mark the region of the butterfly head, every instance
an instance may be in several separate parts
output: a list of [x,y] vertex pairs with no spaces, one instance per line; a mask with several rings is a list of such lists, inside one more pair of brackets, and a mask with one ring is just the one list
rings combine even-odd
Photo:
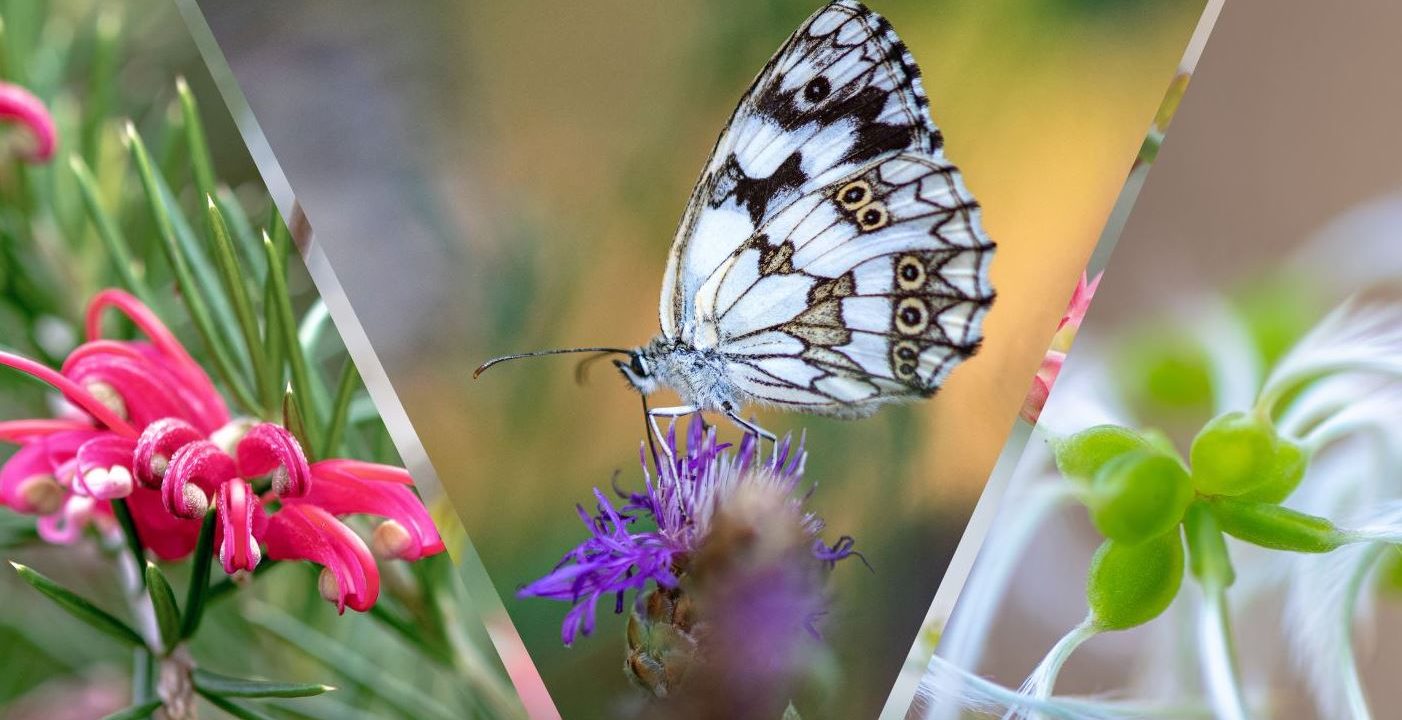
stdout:
[[659,389],[660,383],[657,376],[658,362],[658,356],[655,347],[651,344],[629,352],[626,359],[616,359],[612,362],[630,385],[644,395],[650,394]]

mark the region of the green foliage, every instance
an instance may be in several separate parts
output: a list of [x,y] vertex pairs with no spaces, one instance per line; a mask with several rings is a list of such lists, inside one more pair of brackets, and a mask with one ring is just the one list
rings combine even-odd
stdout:
[[36,590],[52,601],[70,615],[105,634],[131,646],[140,647],[146,643],[141,636],[128,625],[80,595],[27,566],[12,561],[11,564],[22,579]]

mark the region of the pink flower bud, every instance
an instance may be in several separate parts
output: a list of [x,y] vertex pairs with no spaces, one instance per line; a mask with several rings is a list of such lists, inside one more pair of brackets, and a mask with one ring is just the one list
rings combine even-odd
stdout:
[[39,163],[48,161],[54,153],[57,142],[56,126],[50,113],[42,101],[25,88],[9,83],[0,82],[0,119],[17,123],[29,133],[29,139],[26,145],[21,151],[22,157],[31,162]]

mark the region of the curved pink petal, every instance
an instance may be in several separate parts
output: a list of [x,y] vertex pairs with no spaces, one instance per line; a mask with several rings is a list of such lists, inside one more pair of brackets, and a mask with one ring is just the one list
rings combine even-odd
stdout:
[[129,438],[109,434],[86,441],[77,451],[77,471],[74,478],[73,487],[76,492],[99,500],[108,500],[127,497],[133,490],[133,480],[131,468],[136,442]]
[[166,561],[180,560],[192,553],[197,543],[201,527],[201,521],[176,517],[166,510],[159,490],[138,486],[126,500],[144,545],[160,559]]
[[37,529],[41,538],[49,543],[65,545],[72,544],[81,538],[81,533],[96,512],[96,502],[93,498],[74,495],[70,495],[59,512],[40,517],[37,523]]
[[238,467],[240,475],[248,479],[273,472],[273,489],[279,496],[291,498],[305,496],[311,486],[312,476],[306,457],[298,441],[285,427],[271,423],[261,423],[251,428],[238,443],[237,450]]
[[353,474],[363,479],[397,483],[407,485],[413,485],[413,479],[408,471],[400,467],[351,459],[342,459],[338,458],[319,461],[316,466],[326,472],[344,472]]
[[337,582],[334,590],[338,611],[343,613],[346,606],[361,612],[369,610],[377,600],[379,591],[379,573],[372,554],[362,539],[328,512],[311,504],[298,503],[285,506],[269,518],[265,539],[269,558],[279,560],[309,560],[327,568]]
[[40,418],[9,421],[0,421],[0,442],[6,442],[21,444],[48,436],[56,433],[70,431],[90,431],[94,429],[90,423],[77,420]]
[[68,493],[56,480],[47,449],[41,442],[23,446],[10,457],[0,469],[0,504],[22,513],[44,515],[56,512],[62,507]]
[[86,335],[90,341],[101,340],[102,316],[107,308],[116,309],[130,319],[150,341],[152,345],[184,379],[184,384],[196,395],[204,398],[210,407],[205,410],[212,416],[207,419],[211,426],[206,429],[207,433],[229,421],[227,408],[209,377],[173,334],[150,309],[129,293],[118,289],[107,289],[96,293],[89,303],[85,325]]
[[15,354],[0,351],[0,366],[7,366],[28,374],[48,384],[58,390],[71,402],[86,412],[99,422],[116,432],[131,437],[136,437],[139,433],[121,415],[105,405],[85,388],[62,374],[36,362]]
[[144,343],[95,340],[78,347],[66,358],[62,370],[64,375],[89,388],[99,383],[110,389],[121,402],[126,418],[139,428],[163,418],[174,417],[187,420],[208,435],[226,421],[226,412],[221,397],[208,395],[190,386],[171,363],[150,346]]
[[137,480],[148,487],[159,487],[174,454],[181,448],[193,442],[204,439],[203,435],[188,423],[177,418],[164,418],[148,425],[137,442],[132,463],[132,468]]
[[[395,522],[408,533],[408,542],[393,542],[388,546],[396,557],[411,561],[443,551],[444,545],[427,509],[412,488],[395,480],[381,479],[396,476],[386,472],[387,466],[336,460],[315,463],[311,469],[315,481],[306,497],[286,502],[315,505],[335,515],[368,514],[387,518]],[[369,470],[365,475],[357,470]]]
[[255,509],[259,504],[248,483],[240,478],[220,484],[216,501],[222,537],[219,547],[219,559],[226,573],[231,574],[239,570],[253,571],[262,559],[257,539],[254,536],[254,521]]
[[1055,351],[1049,351],[1046,355],[1034,378],[1032,385],[1025,399],[1020,413],[1020,417],[1030,423],[1035,425],[1038,421],[1054,384],[1064,363],[1066,354]]
[[234,460],[209,441],[202,440],[184,445],[172,458],[161,484],[161,496],[167,510],[175,516],[187,519],[200,519],[210,507],[208,494],[217,490],[219,486],[237,476]]
[[55,123],[47,108],[42,101],[25,88],[11,83],[0,82],[0,119],[17,123],[27,130],[31,139],[30,146],[24,151],[24,158],[31,162],[46,162],[53,156],[57,142],[57,133]]

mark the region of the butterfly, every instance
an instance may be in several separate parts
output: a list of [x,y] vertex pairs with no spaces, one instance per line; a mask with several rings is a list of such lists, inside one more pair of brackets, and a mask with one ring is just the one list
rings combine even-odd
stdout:
[[[616,353],[615,367],[643,397],[645,411],[655,433],[657,418],[719,411],[747,431],[773,440],[773,435],[737,414],[748,403],[845,418],[866,417],[884,405],[934,395],[954,367],[976,352],[982,339],[982,322],[995,297],[988,275],[995,247],[982,228],[980,210],[957,169],[944,155],[942,134],[932,121],[915,60],[887,21],[856,0],[834,0],[804,22],[760,72],[720,136],[686,208],[668,260],[660,302],[661,334],[639,349],[596,347],[541,351],[493,358],[478,368],[475,377],[499,361],[570,352]],[[664,387],[676,391],[684,405],[647,409],[646,397]]]

